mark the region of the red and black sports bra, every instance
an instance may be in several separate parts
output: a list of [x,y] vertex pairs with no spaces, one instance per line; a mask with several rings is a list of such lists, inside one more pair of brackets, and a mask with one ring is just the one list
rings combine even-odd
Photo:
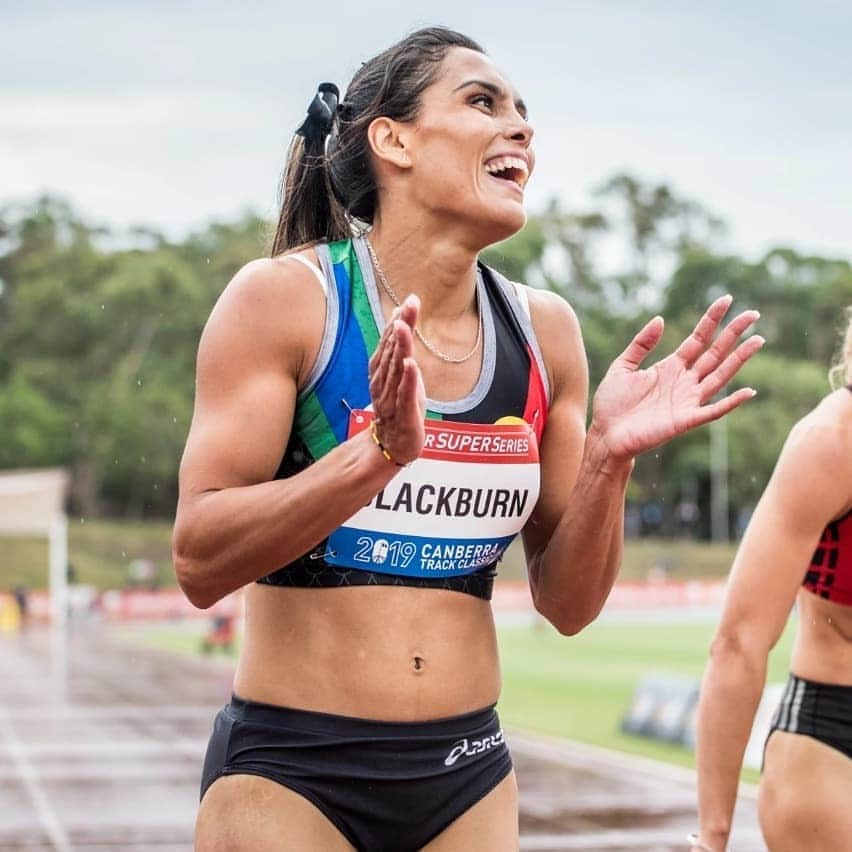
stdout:
[[809,591],[825,599],[847,606],[852,606],[852,510],[843,517],[831,523],[825,528],[819,544],[814,553],[803,584]]
[[[842,517],[830,523],[824,530],[819,544],[813,555],[810,566],[806,574],[803,585],[807,590],[823,598],[842,605],[852,606],[852,510]],[[852,384],[848,388],[852,393]]]

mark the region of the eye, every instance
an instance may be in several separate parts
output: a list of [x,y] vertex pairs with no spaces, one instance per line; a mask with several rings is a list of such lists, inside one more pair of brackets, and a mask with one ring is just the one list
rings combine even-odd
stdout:
[[471,104],[481,106],[489,110],[493,110],[495,102],[492,95],[485,93],[479,93],[471,97],[470,102]]

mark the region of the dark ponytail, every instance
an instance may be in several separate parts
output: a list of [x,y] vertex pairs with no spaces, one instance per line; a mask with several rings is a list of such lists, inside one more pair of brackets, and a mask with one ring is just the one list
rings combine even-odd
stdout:
[[342,102],[337,103],[337,89],[331,84],[322,84],[308,111],[308,116],[291,143],[281,187],[281,208],[272,248],[273,256],[302,245],[349,237],[353,219],[369,224],[373,220],[378,198],[367,133],[367,129],[374,119],[383,116],[403,123],[417,118],[422,92],[436,80],[441,62],[452,47],[461,47],[483,53],[483,49],[474,41],[459,33],[443,27],[433,27],[417,31],[364,64],[353,78]]

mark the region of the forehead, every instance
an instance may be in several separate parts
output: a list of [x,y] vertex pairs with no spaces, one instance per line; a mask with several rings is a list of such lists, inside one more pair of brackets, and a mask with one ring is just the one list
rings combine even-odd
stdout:
[[487,55],[463,47],[453,47],[447,53],[442,63],[441,73],[434,84],[435,88],[448,92],[452,92],[460,85],[470,80],[479,80],[492,83],[500,87],[515,101],[521,97],[505,73],[503,73]]

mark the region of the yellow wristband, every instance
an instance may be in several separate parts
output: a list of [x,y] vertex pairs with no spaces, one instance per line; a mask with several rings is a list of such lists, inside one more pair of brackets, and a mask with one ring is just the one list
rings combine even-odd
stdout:
[[404,467],[405,465],[398,462],[392,457],[382,442],[378,434],[377,427],[377,420],[375,417],[371,422],[371,427],[370,432],[373,440],[386,460],[391,462],[399,467]]

